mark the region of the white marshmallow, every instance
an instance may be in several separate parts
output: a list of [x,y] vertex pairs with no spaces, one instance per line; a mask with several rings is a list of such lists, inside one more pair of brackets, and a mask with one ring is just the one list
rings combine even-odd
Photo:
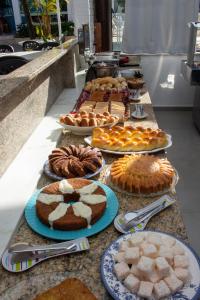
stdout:
[[139,261],[137,267],[139,271],[140,271],[146,275],[150,274],[153,270],[154,266],[154,260],[150,258],[143,256],[142,256]]
[[119,252],[114,256],[114,260],[117,262],[121,262],[126,260],[124,259],[125,257],[125,252]]
[[140,282],[137,277],[136,278],[133,274],[129,274],[124,281],[124,284],[127,288],[129,290],[133,293],[137,293],[137,292],[139,288]]
[[119,280],[123,280],[129,275],[130,271],[129,267],[125,262],[121,262],[114,265],[114,270],[116,275]]
[[155,283],[159,282],[162,278],[159,273],[155,270],[149,274],[148,275],[147,277],[146,275],[146,279],[151,282],[154,283]]
[[156,246],[152,244],[146,243],[146,245],[143,245],[143,255],[148,257],[153,258],[157,257],[157,250]]
[[137,277],[141,277],[140,274],[141,274],[136,265],[133,264],[131,267],[130,272]]
[[174,257],[176,255],[184,255],[185,253],[184,248],[183,250],[183,246],[182,248],[177,242],[172,248],[173,253]]
[[129,245],[128,241],[122,241],[119,246],[119,251],[125,251],[129,246]]
[[167,261],[164,257],[157,257],[155,260],[156,267],[161,277],[165,277],[169,275],[170,271],[170,266]]
[[139,289],[138,294],[138,296],[143,297],[148,299],[151,298],[152,294],[153,288],[154,285],[150,282],[146,281],[142,281],[141,280]]
[[158,249],[162,244],[161,236],[159,234],[155,233],[150,233],[149,235],[148,233],[146,240],[152,244],[154,244]]
[[187,269],[181,268],[175,268],[174,273],[175,271],[175,275],[178,276],[176,277],[185,283],[188,281],[189,277],[189,271]]
[[166,284],[162,279],[159,283],[154,284],[154,292],[156,296],[156,299],[162,299],[160,298],[168,297],[170,294],[170,290]]
[[185,268],[189,266],[189,264],[188,257],[185,255],[178,255],[174,256],[174,267],[176,268],[180,268],[178,267],[182,268]]
[[125,252],[125,262],[128,264],[134,264],[138,262],[140,256],[139,249],[138,247],[130,247],[132,248],[127,248]]
[[144,241],[145,235],[141,233],[137,233],[133,235],[129,240],[130,245],[134,247],[138,246]]
[[171,248],[167,248],[166,246],[161,246],[159,250],[158,255],[159,257],[163,257],[166,258],[166,259],[171,266],[173,262],[173,252]]
[[161,236],[162,241],[164,245],[170,248],[175,245],[176,240],[174,240],[176,239],[172,237],[165,235],[167,236],[163,235],[165,236]]
[[165,278],[164,279],[165,282],[168,286],[172,293],[174,293],[181,288],[182,288],[183,284],[183,282],[177,278],[175,274],[173,273],[171,274],[169,274],[171,275]]

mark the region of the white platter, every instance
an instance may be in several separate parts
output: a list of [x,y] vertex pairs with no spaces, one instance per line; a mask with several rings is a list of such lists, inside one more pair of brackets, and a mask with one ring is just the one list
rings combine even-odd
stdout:
[[[104,253],[101,259],[101,277],[105,287],[114,300],[143,300],[143,298],[139,297],[132,293],[124,286],[122,282],[119,281],[113,271],[114,263],[114,257],[117,253],[119,248],[119,244],[123,241],[125,241],[134,234],[126,234],[128,235],[123,235],[113,242],[107,249]],[[189,270],[191,277],[189,282],[180,290],[174,294],[169,297],[165,298],[165,300],[196,300],[200,299],[200,265],[199,258],[192,248],[180,240],[175,237],[176,241],[184,250],[189,259],[190,263]],[[170,235],[165,233],[160,232],[148,231],[143,232],[152,232],[166,236]],[[156,300],[152,296],[151,300]]]
[[97,126],[85,127],[75,126],[67,125],[58,121],[59,124],[65,129],[71,132],[72,134],[81,136],[88,135],[92,134],[93,129],[97,127],[111,127],[117,124],[119,122],[117,119],[117,121],[113,123],[107,124],[101,126]]
[[[172,146],[172,139],[171,135],[167,134],[166,133],[167,141],[167,145],[165,147],[153,149],[154,150],[137,151],[113,151],[100,148],[99,148],[102,152],[114,154],[121,155],[131,154],[135,153],[142,154],[149,153],[153,153],[161,151],[166,149]],[[91,146],[92,142],[92,137],[90,136],[86,137],[85,136],[84,140],[87,144]]]

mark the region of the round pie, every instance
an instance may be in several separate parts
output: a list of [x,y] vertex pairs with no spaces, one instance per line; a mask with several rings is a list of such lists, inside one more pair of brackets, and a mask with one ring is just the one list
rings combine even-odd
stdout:
[[62,181],[53,183],[43,188],[37,199],[36,204],[36,211],[37,215],[41,222],[50,227],[55,229],[64,230],[75,230],[87,227],[89,227],[100,219],[104,212],[106,208],[107,199],[104,190],[100,187],[94,182],[90,180],[84,179],[79,179],[78,178],[74,179],[62,180]]
[[89,146],[85,147],[82,145],[77,146],[73,145],[68,146],[70,147],[62,147],[54,149],[49,156],[49,164],[52,171],[57,175],[66,178],[84,177],[87,174],[95,173],[102,165],[102,156],[101,152],[97,149]]
[[134,154],[136,155],[125,156],[121,158],[114,162],[111,166],[110,175],[110,179],[113,184],[121,189],[132,193],[145,194],[155,193],[163,191],[170,188],[171,184],[172,184],[175,173],[174,169],[170,163],[166,158],[160,158],[156,156],[152,155],[148,155]]

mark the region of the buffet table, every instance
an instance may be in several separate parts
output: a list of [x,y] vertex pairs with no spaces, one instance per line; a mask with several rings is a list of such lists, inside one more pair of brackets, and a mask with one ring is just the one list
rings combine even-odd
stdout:
[[[46,290],[50,284],[50,277],[58,278],[58,283],[60,277],[75,277],[81,279],[99,299],[111,299],[104,287],[101,281],[100,274],[100,263],[101,257],[104,251],[109,245],[113,241],[120,235],[111,223],[111,225],[98,234],[89,238],[90,250],[80,253],[62,256],[50,259],[39,264],[35,267],[25,272],[16,274],[9,273],[0,266],[0,299],[16,299],[22,293],[22,289],[27,289],[26,297],[19,299],[32,299],[28,295],[36,294],[42,290]],[[148,224],[147,229],[157,230],[173,234],[185,241],[188,242],[188,239],[178,203],[177,202],[154,217]],[[14,234],[10,244],[18,242],[29,242],[33,244],[48,244],[53,242],[44,238],[33,232],[28,226],[23,216],[19,225]],[[154,201],[156,198],[134,198],[124,193],[116,193],[120,206],[119,213],[140,208]],[[130,123],[134,122],[134,125],[138,126],[158,128],[148,91],[142,97],[141,102],[144,106],[145,111],[149,114],[147,120],[136,121],[132,119],[125,123]],[[61,140],[58,142],[58,146],[71,144],[78,145],[84,143],[83,137],[73,135],[67,132],[61,134]],[[118,156],[103,153],[106,164],[100,175],[94,178],[104,183],[106,170],[109,166]],[[42,187],[52,182],[43,174],[38,183],[37,189]],[[131,104],[131,111],[135,105]],[[13,298],[13,291],[15,296]]]

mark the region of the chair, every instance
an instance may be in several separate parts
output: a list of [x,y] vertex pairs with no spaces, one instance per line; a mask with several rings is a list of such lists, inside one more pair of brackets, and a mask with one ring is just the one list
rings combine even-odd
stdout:
[[47,43],[42,43],[44,44],[40,45],[40,50],[50,50],[55,47],[58,47],[59,45],[59,43],[57,42],[45,42]]
[[40,44],[38,42],[30,40],[31,41],[25,41],[22,45],[23,51],[36,51],[40,50]]
[[14,52],[14,48],[10,45],[0,45],[0,53],[6,53],[6,52],[10,53]]
[[28,60],[22,57],[18,56],[9,56],[8,55],[0,57],[0,75],[5,75],[10,73],[20,67],[29,62]]

